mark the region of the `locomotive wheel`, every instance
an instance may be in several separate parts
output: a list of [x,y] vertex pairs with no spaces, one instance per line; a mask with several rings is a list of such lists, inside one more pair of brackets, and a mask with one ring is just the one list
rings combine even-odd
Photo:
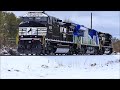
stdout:
[[81,55],[85,55],[86,53],[86,51],[84,47],[82,47],[80,51],[81,53]]
[[104,53],[104,51],[103,50],[99,50],[99,55],[103,55]]
[[49,55],[55,55],[52,51]]
[[66,54],[68,55],[72,55],[74,54],[70,51]]
[[110,52],[106,55],[108,55],[112,54],[113,50],[112,52],[112,48],[110,48]]
[[71,46],[69,48],[69,52],[65,55],[73,55],[72,49],[74,48]]
[[50,55],[50,51],[48,50],[46,50],[46,54],[49,55]]
[[45,55],[45,49],[44,51],[43,49],[41,54]]
[[94,55],[98,55],[98,49],[96,48],[94,48]]
[[77,55],[81,55],[82,54],[80,50],[77,52]]

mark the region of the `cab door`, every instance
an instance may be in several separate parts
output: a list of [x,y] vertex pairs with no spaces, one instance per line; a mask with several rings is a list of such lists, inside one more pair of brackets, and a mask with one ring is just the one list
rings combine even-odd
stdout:
[[57,24],[57,19],[55,18],[53,18],[53,25],[52,23],[53,29],[53,33],[52,37],[53,39],[57,39],[60,40],[60,26],[58,22]]

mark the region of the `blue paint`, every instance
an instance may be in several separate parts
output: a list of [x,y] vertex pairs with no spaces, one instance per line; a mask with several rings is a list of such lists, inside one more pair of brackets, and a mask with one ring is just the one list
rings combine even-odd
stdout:
[[77,35],[77,36],[81,36],[79,32],[81,27],[81,25],[77,24],[76,23],[73,34],[74,36]]
[[97,33],[96,35],[97,31],[95,30],[91,30],[90,29],[89,34],[93,40],[93,36],[95,35],[96,37]]
[[98,44],[98,32],[97,31],[92,29],[92,30],[89,31],[89,34],[93,40],[93,36],[96,36],[96,44]]

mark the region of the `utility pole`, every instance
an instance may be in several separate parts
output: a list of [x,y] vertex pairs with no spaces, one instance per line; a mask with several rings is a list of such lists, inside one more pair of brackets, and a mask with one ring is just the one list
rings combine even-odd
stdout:
[[92,11],[91,13],[91,30],[92,28]]

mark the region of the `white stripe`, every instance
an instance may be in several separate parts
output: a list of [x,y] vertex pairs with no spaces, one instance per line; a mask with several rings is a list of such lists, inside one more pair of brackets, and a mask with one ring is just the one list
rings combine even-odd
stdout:
[[74,42],[64,41],[57,40],[49,39],[44,39],[50,41],[62,42],[68,43],[72,43]]
[[40,40],[40,38],[20,38],[20,40],[33,40],[31,39],[36,40]]
[[19,27],[19,29],[23,29],[30,28],[36,29],[34,28],[43,29],[47,29],[47,27]]

